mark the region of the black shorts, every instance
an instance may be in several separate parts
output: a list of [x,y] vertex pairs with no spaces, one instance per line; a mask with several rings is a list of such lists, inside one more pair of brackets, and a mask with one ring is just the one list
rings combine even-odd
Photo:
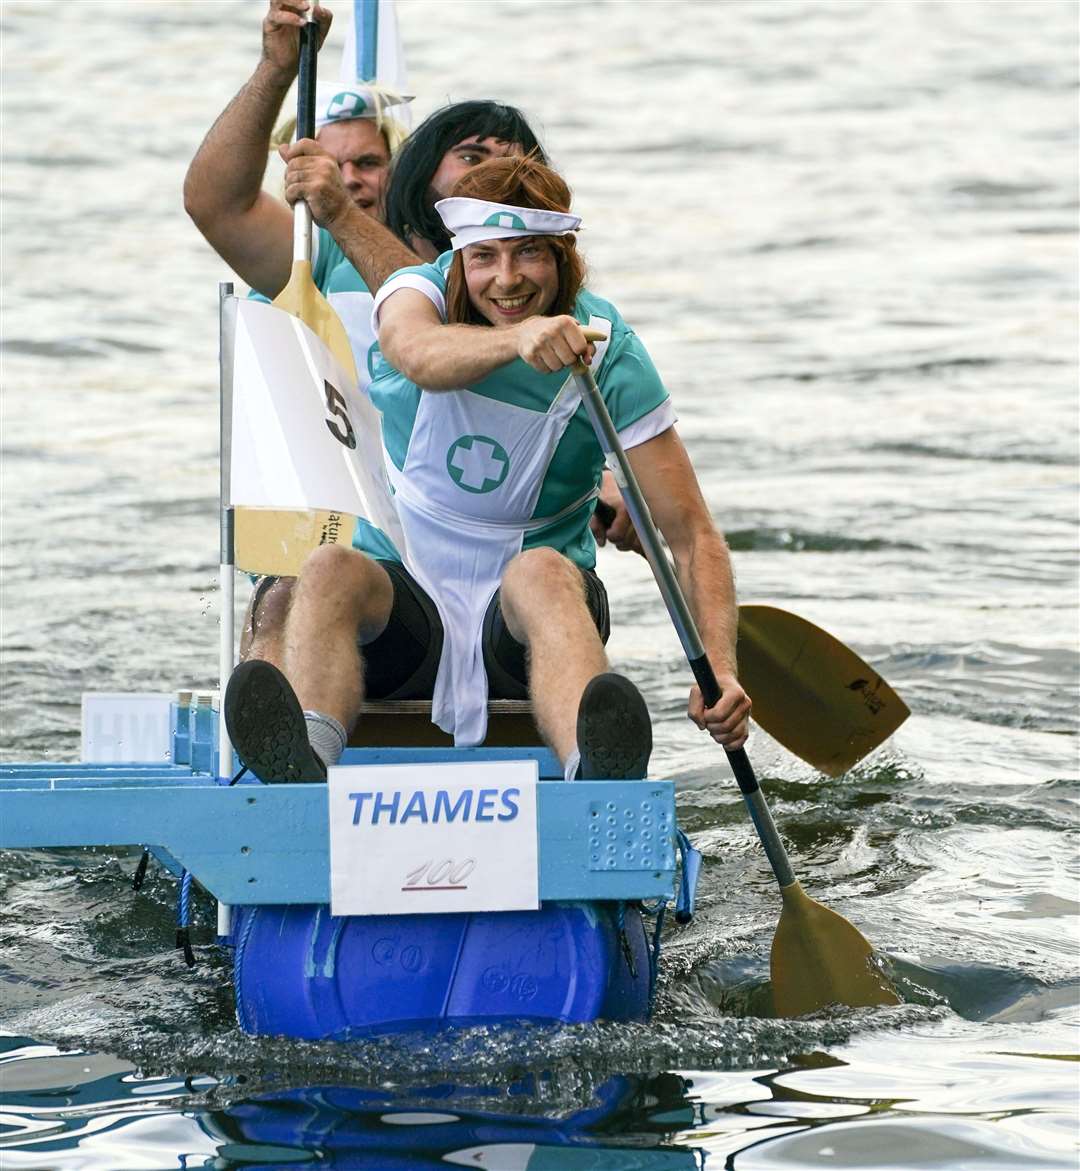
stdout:
[[[433,601],[399,561],[378,560],[393,584],[394,598],[390,619],[382,633],[368,644],[359,646],[364,660],[365,695],[372,699],[431,699],[444,639],[442,623]],[[483,652],[491,699],[528,699],[525,647],[510,634],[503,617],[498,590],[487,608],[482,629]],[[607,642],[610,632],[609,606],[605,587],[593,570],[582,569],[587,603],[603,643]],[[264,593],[278,578],[264,577],[257,582],[252,608],[254,613]]]
[[[394,601],[391,617],[385,631],[361,650],[365,661],[365,693],[371,699],[432,698],[444,638],[442,624],[433,601],[399,562],[379,561],[394,583]],[[483,653],[489,684],[490,699],[528,699],[525,647],[512,636],[505,624],[497,591],[488,607],[483,626]],[[583,570],[587,602],[602,640],[606,643],[611,629],[606,589],[594,571]]]

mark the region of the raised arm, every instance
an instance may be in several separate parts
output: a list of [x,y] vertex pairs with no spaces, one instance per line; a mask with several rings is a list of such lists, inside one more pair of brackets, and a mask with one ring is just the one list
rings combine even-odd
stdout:
[[[184,183],[185,208],[208,242],[244,281],[268,297],[276,296],[289,280],[292,255],[292,211],[281,201],[261,190],[272,131],[285,97],[297,73],[299,32],[308,6],[307,0],[272,0],[262,26],[262,53],[254,73],[213,125],[190,164]],[[316,6],[321,38],[325,38],[332,18],[329,12]]]
[[280,149],[281,156],[286,161],[285,196],[290,205],[301,198],[307,202],[315,222],[329,231],[347,258],[358,271],[370,290],[376,290],[396,271],[419,263],[419,258],[378,220],[355,205],[344,185],[337,162],[313,140],[304,139]]
[[721,700],[706,713],[698,688],[692,690],[689,717],[726,747],[734,749],[745,743],[750,703],[737,678],[736,648],[738,616],[733,573],[726,542],[712,520],[691,463],[673,426],[656,437],[630,449],[627,454],[655,522],[666,539],[674,557],[678,577],[721,691]]
[[592,346],[586,341],[579,324],[570,316],[530,318],[517,325],[503,327],[445,324],[433,302],[417,289],[405,287],[392,292],[379,308],[379,345],[388,363],[423,389],[433,391],[461,389],[479,381],[519,357],[544,374],[569,366],[579,355],[591,356]]

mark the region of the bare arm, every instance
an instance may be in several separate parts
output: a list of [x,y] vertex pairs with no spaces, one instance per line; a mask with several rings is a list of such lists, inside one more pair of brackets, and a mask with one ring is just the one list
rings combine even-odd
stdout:
[[453,390],[480,380],[497,368],[513,360],[517,355],[513,328],[499,330],[471,325],[448,325],[443,322],[435,305],[419,290],[403,287],[390,295],[380,308],[378,333],[380,349],[388,362],[413,382],[427,390]]
[[387,228],[373,217],[364,213],[350,203],[339,218],[324,223],[348,259],[361,275],[370,290],[376,290],[397,270],[419,263],[419,258]]
[[[252,76],[213,125],[190,164],[184,184],[185,208],[207,240],[244,281],[267,296],[273,297],[286,285],[291,268],[293,216],[288,206],[261,190],[273,126],[297,71],[299,26],[303,23],[307,0],[272,0],[263,24],[262,56]],[[325,9],[314,9],[324,39],[332,17]]]
[[628,457],[653,517],[672,550],[679,579],[722,693],[720,701],[706,712],[698,688],[692,689],[689,717],[727,748],[739,748],[746,739],[750,702],[737,680],[736,650],[738,615],[733,574],[727,544],[713,522],[683,444],[673,426],[652,439],[629,450]]
[[569,365],[581,354],[590,354],[592,348],[572,317],[534,317],[508,327],[444,324],[434,304],[421,291],[404,287],[391,294],[379,309],[379,344],[385,358],[396,369],[427,391],[454,390],[482,380],[496,369],[520,357],[545,374]]

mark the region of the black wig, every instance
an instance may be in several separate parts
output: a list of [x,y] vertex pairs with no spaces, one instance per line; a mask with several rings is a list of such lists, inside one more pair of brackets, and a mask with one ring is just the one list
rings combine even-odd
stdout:
[[385,196],[387,226],[402,240],[408,242],[408,235],[430,241],[440,253],[451,248],[450,238],[430,199],[431,182],[447,150],[467,138],[492,138],[521,145],[524,153],[535,151],[539,162],[547,162],[545,154],[523,113],[515,107],[488,100],[472,100],[449,105],[430,115],[406,140],[395,160]]

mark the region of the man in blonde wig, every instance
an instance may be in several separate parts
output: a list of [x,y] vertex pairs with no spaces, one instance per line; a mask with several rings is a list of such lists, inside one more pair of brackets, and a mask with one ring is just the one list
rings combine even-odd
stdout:
[[[291,164],[286,177],[285,199],[307,198],[318,227],[312,246],[313,278],[341,318],[352,343],[361,389],[369,381],[369,356],[374,340],[370,326],[371,292],[344,250],[374,251],[385,257],[387,270],[413,262],[412,253],[382,226],[384,193],[392,152],[404,140],[405,130],[394,120],[394,109],[406,99],[371,83],[348,85],[337,80],[318,84],[316,99],[316,139],[280,145],[281,156]],[[273,127],[298,70],[298,32],[309,6],[306,0],[271,0],[262,28],[262,53],[253,74],[214,124],[191,162],[184,185],[185,206],[205,238],[251,289],[271,300],[286,286],[292,267],[293,216],[291,207],[261,188],[273,138],[290,137],[295,122],[286,123],[275,135]],[[315,8],[323,39],[330,28],[330,12]]]

